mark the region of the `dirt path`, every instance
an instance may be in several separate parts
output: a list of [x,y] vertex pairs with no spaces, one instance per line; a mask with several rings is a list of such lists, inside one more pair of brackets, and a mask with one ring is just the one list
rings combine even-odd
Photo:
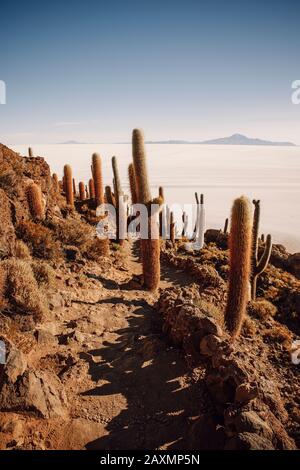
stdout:
[[[59,350],[45,361],[48,367],[57,367],[71,406],[71,421],[51,423],[46,439],[52,448],[125,449],[174,449],[187,448],[186,432],[193,418],[199,416],[199,400],[195,401],[195,395],[200,396],[199,383],[195,384],[187,372],[187,366],[180,352],[172,347],[161,332],[160,319],[153,307],[155,296],[140,289],[133,290],[135,284],[130,283],[133,274],[139,274],[140,266],[134,252],[130,252],[127,257],[126,267],[116,267],[108,271],[94,265],[92,273],[85,269],[82,289],[76,284],[68,307],[64,308],[61,320],[58,324]],[[182,274],[170,273],[167,268],[163,268],[162,288],[175,284],[181,284]]]

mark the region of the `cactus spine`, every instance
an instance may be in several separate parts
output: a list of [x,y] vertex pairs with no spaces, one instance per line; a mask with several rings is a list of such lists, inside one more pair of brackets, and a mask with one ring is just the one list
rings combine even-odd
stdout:
[[100,155],[96,153],[94,153],[92,157],[92,171],[94,183],[96,205],[99,206],[99,205],[104,203],[103,183],[102,176],[102,168]]
[[85,187],[83,182],[81,182],[83,181],[79,182],[79,197],[82,202],[85,198]]
[[89,179],[89,198],[91,199],[95,199],[95,192],[94,181],[93,179]]
[[[149,232],[148,239],[141,239],[141,246],[143,269],[143,277],[145,287],[150,290],[154,290],[158,287],[160,279],[160,246],[158,226],[156,215],[151,215],[149,212],[148,221],[148,226]],[[132,136],[133,161],[137,184],[139,203],[147,205],[151,204],[151,195],[147,172],[145,151],[144,146],[144,140],[142,132],[134,128]]]
[[40,186],[34,183],[32,183],[28,186],[27,191],[27,195],[30,212],[33,218],[33,219],[40,220],[43,218],[44,214],[44,209],[42,199],[42,194]]
[[227,303],[225,314],[225,323],[228,330],[234,338],[238,336],[240,332],[244,318],[249,297],[249,284],[251,269],[251,255],[252,233],[252,220],[250,204],[247,198],[243,196],[234,201],[231,216],[231,227],[229,244],[230,248],[230,262],[229,285]]
[[64,184],[67,204],[70,206],[74,206],[74,200],[73,185],[72,174],[72,170],[70,165],[65,165],[64,168]]
[[268,264],[270,257],[272,249],[272,240],[271,235],[267,235],[265,244],[263,252],[260,259],[258,259],[258,243],[259,233],[260,211],[260,200],[252,200],[255,207],[254,212],[253,226],[252,239],[252,258],[251,289],[251,296],[252,300],[256,300],[257,280],[258,276],[265,270]]

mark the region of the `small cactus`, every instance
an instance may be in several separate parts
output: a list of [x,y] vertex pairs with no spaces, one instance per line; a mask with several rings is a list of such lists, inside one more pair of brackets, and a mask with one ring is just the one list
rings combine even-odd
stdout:
[[85,185],[85,196],[87,200],[89,197],[89,192],[88,187],[89,186]]
[[92,157],[92,171],[94,183],[96,205],[98,206],[104,203],[103,181],[102,176],[102,167],[100,155],[96,153],[94,153]]
[[29,157],[34,157],[33,149],[30,147],[28,149],[28,153]]
[[94,181],[93,179],[89,179],[89,198],[91,199],[95,199],[95,192]]
[[55,173],[53,173],[52,178],[53,186],[56,192],[59,192],[60,188],[57,174]]
[[260,200],[252,200],[255,207],[254,212],[253,224],[252,241],[252,258],[251,289],[251,296],[252,300],[256,300],[257,280],[258,276],[265,270],[268,264],[270,257],[272,249],[272,240],[271,235],[267,235],[265,244],[263,252],[260,259],[258,259],[258,245],[260,214]]
[[249,297],[249,285],[251,269],[251,254],[252,232],[252,218],[249,200],[243,196],[234,201],[231,217],[231,228],[229,240],[230,252],[230,261],[229,284],[227,303],[225,314],[225,323],[228,330],[233,337],[237,337],[239,335],[243,322]]
[[44,215],[44,209],[42,199],[42,194],[40,186],[34,183],[31,183],[27,188],[27,196],[30,212],[34,220],[42,220]]
[[[144,284],[146,288],[152,291],[158,288],[160,277],[160,246],[158,224],[156,218],[156,216],[149,213],[148,221],[149,239],[141,239],[141,249],[143,268],[143,274]],[[137,129],[133,129],[132,140],[133,161],[137,184],[138,202],[148,206],[151,205],[152,200],[148,178],[144,145],[144,140],[142,132]]]
[[112,205],[112,206],[116,207],[116,203],[115,199],[114,194],[113,194],[110,186],[106,186],[105,189],[105,193],[107,201],[107,203]]
[[77,194],[76,187],[76,183],[74,178],[72,179],[73,187],[73,192],[75,198]]
[[85,200],[85,187],[83,182],[81,182],[83,181],[79,182],[79,197],[81,201]]
[[175,245],[175,229],[176,225],[174,219],[174,214],[172,211],[170,214],[170,240],[173,246]]
[[64,184],[66,196],[66,200],[68,205],[73,207],[74,205],[73,183],[72,178],[72,170],[70,165],[65,165],[64,168]]
[[227,234],[228,230],[228,224],[229,220],[227,217],[225,220],[224,228],[224,232],[223,230],[224,234]]

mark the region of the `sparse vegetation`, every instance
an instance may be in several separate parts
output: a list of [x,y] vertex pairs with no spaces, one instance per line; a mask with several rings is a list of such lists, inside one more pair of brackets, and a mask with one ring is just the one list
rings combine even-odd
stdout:
[[29,246],[31,251],[33,255],[39,258],[50,259],[55,259],[61,256],[61,252],[59,243],[55,239],[50,229],[40,224],[38,224],[32,221],[22,221],[16,228],[17,236],[25,242]]

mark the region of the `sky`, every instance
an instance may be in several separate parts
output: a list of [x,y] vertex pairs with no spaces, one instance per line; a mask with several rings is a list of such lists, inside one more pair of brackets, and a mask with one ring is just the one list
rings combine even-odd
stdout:
[[283,0],[247,1],[155,0],[93,0],[1,2],[0,54],[0,79],[6,83],[6,105],[0,105],[0,142],[10,145],[16,144],[55,143],[71,140],[86,142],[130,142],[131,130],[137,126],[144,129],[147,140],[163,140],[174,139],[197,140],[226,136],[235,133],[274,140],[288,140],[300,145],[300,106],[291,103],[292,82],[300,78],[300,1]]

